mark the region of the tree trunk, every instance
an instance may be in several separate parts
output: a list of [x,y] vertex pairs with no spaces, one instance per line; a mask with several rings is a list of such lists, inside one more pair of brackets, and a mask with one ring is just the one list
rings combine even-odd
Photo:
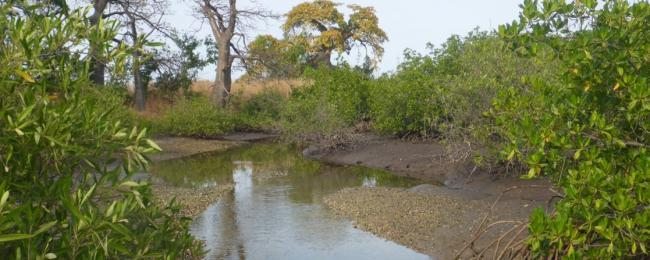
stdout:
[[137,50],[133,54],[134,65],[132,70],[134,82],[135,100],[135,106],[137,111],[144,111],[146,102],[146,87],[143,83],[142,78],[140,71],[140,54]]
[[94,58],[101,55],[99,51],[94,46],[91,50],[91,54],[93,57],[91,60],[92,71],[90,77],[91,81],[97,86],[104,86],[105,84],[105,66],[104,62],[100,60],[102,59]]
[[[134,88],[135,96],[135,106],[137,111],[145,111],[146,93],[146,87],[143,83],[140,68],[141,64],[141,54],[139,50],[135,50],[132,55],[133,61],[132,71]],[[131,34],[133,41],[133,45],[137,47],[138,41],[138,33],[137,28],[135,23],[135,19],[131,18],[132,20],[130,24],[131,30]]]
[[312,66],[315,68],[319,68],[324,66],[328,68],[332,68],[333,64],[331,63],[332,51],[328,50],[325,51],[319,52],[318,52],[312,61]]
[[233,61],[231,56],[229,42],[230,44],[230,40],[226,38],[220,39],[219,38],[220,42],[218,44],[218,58],[217,63],[215,85],[213,89],[213,98],[215,103],[222,107],[226,106],[228,102],[230,94],[232,82],[232,65]]
[[[98,86],[105,86],[105,70],[106,66],[104,61],[102,59],[103,55],[98,47],[91,43],[90,51],[91,59],[91,73],[90,78],[93,83]],[[94,12],[90,19],[90,24],[93,26],[97,25],[99,21],[103,15],[106,8],[108,4],[108,0],[94,0],[93,3]]]

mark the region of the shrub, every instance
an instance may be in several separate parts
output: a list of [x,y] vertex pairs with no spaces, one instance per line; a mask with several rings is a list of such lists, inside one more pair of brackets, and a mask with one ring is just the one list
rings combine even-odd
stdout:
[[305,87],[294,90],[282,114],[283,126],[289,133],[331,133],[339,129],[352,126],[361,121],[368,119],[369,110],[368,101],[371,79],[361,71],[351,69],[347,67],[340,68],[322,68],[315,70],[308,70],[305,75],[308,83]]
[[[202,250],[188,232],[189,220],[178,217],[178,208],[172,206],[160,208],[152,204],[148,185],[127,180],[132,173],[147,166],[144,153],[160,149],[146,137],[146,130],[125,127],[115,120],[115,107],[86,99],[81,90],[90,84],[88,71],[90,60],[84,48],[88,42],[108,50],[106,59],[122,63],[118,58],[126,56],[124,47],[112,48],[107,44],[115,37],[115,22],[103,21],[100,26],[91,27],[86,18],[87,14],[77,10],[66,15],[60,14],[46,16],[39,14],[40,5],[30,5],[25,1],[5,1],[0,6],[0,33],[3,40],[0,49],[0,169],[0,256],[11,259],[54,259],[158,258],[171,259],[187,256],[200,256]],[[22,6],[16,15],[13,6]]]
[[279,90],[271,89],[265,89],[258,93],[252,96],[247,100],[237,102],[235,97],[231,102],[237,114],[238,121],[240,122],[237,128],[244,130],[248,130],[252,129],[259,130],[271,130],[277,128],[280,117],[287,101],[284,95]]
[[433,134],[437,130],[434,126],[437,117],[442,115],[442,108],[435,98],[441,91],[440,83],[435,76],[436,65],[433,57],[423,56],[411,51],[405,51],[405,62],[399,65],[397,73],[393,75],[385,75],[378,79],[371,89],[371,111],[373,122],[373,127],[381,132],[389,134],[405,135],[410,133],[414,133],[426,136]]
[[179,101],[165,112],[158,122],[153,123],[160,132],[173,135],[182,136],[207,137],[212,137],[224,134],[233,131],[236,125],[235,117],[228,111],[216,105],[207,97],[199,95],[199,96],[184,98]]
[[539,48],[551,47],[563,65],[562,81],[558,83],[541,78],[528,78],[529,87],[524,89],[509,88],[496,103],[496,117],[511,145],[503,150],[508,159],[525,161],[530,169],[527,176],[532,178],[543,174],[553,176],[564,191],[564,197],[556,206],[555,212],[549,215],[538,209],[530,218],[528,244],[535,258],[564,256],[570,259],[600,259],[649,258],[650,230],[650,112],[649,62],[650,44],[650,5],[646,0],[633,3],[626,1],[576,1],[572,3],[556,0],[525,1],[520,20],[500,28],[501,35],[511,43],[511,47],[524,55],[537,55]]
[[443,137],[447,139],[461,139],[465,141],[473,141],[486,142],[489,135],[494,132],[491,120],[483,115],[493,107],[491,102],[499,91],[505,88],[522,85],[520,78],[527,75],[543,75],[551,80],[556,77],[551,73],[555,72],[554,62],[551,58],[541,56],[535,59],[517,57],[514,51],[507,49],[504,42],[492,34],[475,30],[463,38],[454,35],[440,48],[435,49],[430,45],[431,55],[423,55],[410,51],[405,51],[405,62],[400,64],[395,75],[383,75],[371,89],[371,112],[375,128],[381,132],[401,135],[414,134],[426,137]]

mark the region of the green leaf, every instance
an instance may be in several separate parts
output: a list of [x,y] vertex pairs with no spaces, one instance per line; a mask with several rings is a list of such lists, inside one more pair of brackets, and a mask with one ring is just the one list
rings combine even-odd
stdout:
[[0,235],[0,242],[6,242],[19,240],[28,239],[34,237],[34,235],[26,234],[6,234],[4,235]]
[[52,227],[58,223],[58,221],[51,221],[53,222],[49,222],[40,226],[38,230],[33,234],[35,236],[44,232],[48,230]]
[[10,191],[5,191],[0,199],[0,214],[1,214],[4,207],[8,199],[10,193],[8,192]]
[[135,187],[139,187],[145,185],[145,184],[138,183],[133,181],[126,181],[120,184],[121,186],[132,187],[130,188]]
[[15,73],[26,81],[30,83],[35,83],[35,81],[31,75],[30,76],[27,72],[20,70],[16,70]]
[[87,191],[82,200],[80,204],[84,204],[93,193],[96,187],[96,184],[92,184],[94,185]]
[[162,150],[154,141],[150,139],[146,139],[147,144],[151,147],[157,151],[162,151]]
[[165,43],[161,42],[146,42],[145,45],[151,47],[158,47],[165,46]]

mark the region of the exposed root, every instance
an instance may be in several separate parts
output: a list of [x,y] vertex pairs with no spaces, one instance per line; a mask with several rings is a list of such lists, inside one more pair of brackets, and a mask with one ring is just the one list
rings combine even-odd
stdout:
[[[485,254],[490,250],[494,250],[492,259],[528,259],[530,256],[530,251],[525,243],[526,237],[525,232],[528,227],[528,222],[524,221],[508,220],[497,221],[490,224],[486,224],[488,219],[492,214],[496,205],[500,201],[504,194],[517,189],[526,188],[543,188],[548,189],[557,195],[556,197],[563,197],[560,193],[547,186],[537,185],[528,185],[524,186],[514,186],[505,190],[497,197],[480,223],[472,239],[456,254],[455,259],[460,259],[464,252],[471,249],[473,253],[471,259],[481,259],[485,258]],[[512,225],[507,231],[503,233],[497,238],[493,240],[484,248],[479,251],[475,246],[476,242],[486,233],[495,228],[503,225]],[[550,209],[551,199],[548,206]]]

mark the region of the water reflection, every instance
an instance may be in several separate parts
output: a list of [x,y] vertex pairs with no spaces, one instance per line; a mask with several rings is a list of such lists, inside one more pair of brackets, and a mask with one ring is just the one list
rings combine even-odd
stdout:
[[334,167],[303,159],[295,147],[272,144],[261,144],[217,155],[207,155],[157,164],[153,169],[153,173],[170,182],[183,186],[201,186],[207,183],[234,183],[235,189],[198,217],[192,227],[192,233],[207,242],[208,259],[428,259],[428,257],[396,244],[376,237],[371,234],[353,228],[350,222],[337,217],[321,203],[323,197],[346,187],[370,186],[392,186],[409,187],[420,183],[411,179],[399,178],[384,172],[356,167]]

